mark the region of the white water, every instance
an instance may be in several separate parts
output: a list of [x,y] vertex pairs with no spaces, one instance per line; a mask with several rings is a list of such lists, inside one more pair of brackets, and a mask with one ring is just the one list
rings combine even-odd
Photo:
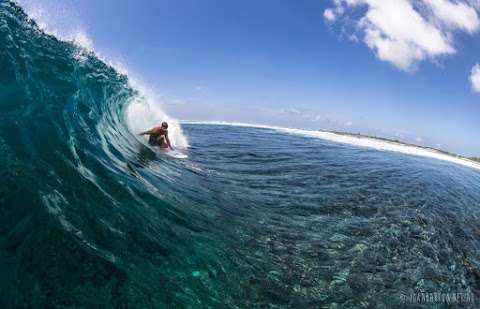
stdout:
[[373,138],[359,137],[336,134],[331,132],[307,130],[264,125],[240,123],[223,122],[219,121],[208,122],[186,121],[182,121],[182,123],[213,125],[223,125],[247,127],[257,128],[270,129],[286,133],[299,135],[353,145],[377,149],[377,150],[398,152],[410,155],[426,157],[450,162],[472,168],[480,170],[480,163],[470,160],[464,158],[460,158],[441,153],[432,149],[426,149],[414,146],[404,145],[386,141],[378,140]]
[[[146,100],[138,99],[128,105],[126,113],[126,119],[132,133],[137,134],[141,132],[160,125],[163,121],[167,121],[169,125],[169,137],[173,147],[182,149],[188,147],[188,143],[177,120],[172,118],[167,115],[155,104],[150,104],[151,100]],[[148,137],[137,137],[143,140],[142,142],[146,143]]]
[[[180,149],[188,147],[188,142],[182,131],[178,121],[165,113],[161,107],[160,101],[154,91],[148,87],[146,83],[142,82],[140,78],[135,78],[131,71],[127,69],[123,62],[118,60],[113,60],[103,55],[94,48],[94,44],[84,29],[80,19],[66,3],[58,2],[58,0],[18,0],[19,3],[31,19],[35,21],[41,30],[46,33],[54,36],[63,41],[70,42],[78,46],[84,53],[80,52],[77,56],[77,60],[81,61],[86,57],[86,53],[90,52],[113,68],[118,72],[124,75],[128,76],[129,85],[139,93],[139,97],[130,103],[126,110],[126,119],[129,129],[136,137],[138,133],[159,125],[164,121],[169,122],[169,136],[173,146]],[[147,140],[143,137],[138,137],[143,143]]]
[[[58,5],[58,1],[19,0],[18,2],[26,12],[39,26],[42,30],[62,40],[71,42],[89,52],[94,52],[96,56],[114,68],[119,72],[128,76],[130,85],[139,91],[140,96],[129,105],[126,112],[126,119],[130,130],[134,134],[158,125],[163,121],[167,121],[169,125],[170,140],[175,148],[188,148],[188,142],[181,129],[179,122],[175,119],[169,116],[163,111],[154,91],[149,90],[139,79],[132,78],[132,76],[122,63],[118,61],[113,61],[95,51],[93,43],[84,30],[77,16],[66,10],[66,6]],[[392,143],[371,138],[367,138],[341,135],[329,132],[306,130],[254,124],[221,122],[184,122],[186,123],[239,126],[271,129],[287,133],[300,135],[381,150],[399,152],[407,154],[432,158],[447,161],[480,170],[480,164],[473,161],[448,155],[432,150],[411,146]]]

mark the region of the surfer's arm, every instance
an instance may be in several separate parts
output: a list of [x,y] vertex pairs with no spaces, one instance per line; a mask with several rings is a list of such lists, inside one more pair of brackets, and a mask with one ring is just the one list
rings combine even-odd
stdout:
[[139,135],[149,135],[153,134],[153,129],[152,129],[139,133]]
[[168,133],[165,134],[165,139],[168,146],[172,151],[173,149],[170,142],[168,135]]

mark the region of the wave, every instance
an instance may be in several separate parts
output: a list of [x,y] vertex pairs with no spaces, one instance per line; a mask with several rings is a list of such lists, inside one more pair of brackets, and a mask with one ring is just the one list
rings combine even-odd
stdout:
[[[347,298],[348,293],[374,307],[379,301],[415,286],[424,269],[430,278],[448,278],[448,290],[455,291],[469,285],[473,292],[478,290],[477,242],[475,237],[478,214],[478,175],[472,171],[451,166],[444,168],[430,162],[382,153],[382,159],[373,151],[359,153],[356,148],[343,147],[330,143],[306,143],[298,134],[338,141],[338,137],[309,131],[257,125],[218,123],[224,125],[250,126],[281,131],[276,132],[207,126],[182,126],[192,139],[188,161],[157,154],[136,133],[163,120],[170,120],[172,140],[177,147],[189,147],[180,125],[160,108],[154,95],[120,66],[111,64],[95,51],[85,35],[74,35],[80,43],[46,33],[13,2],[0,1],[0,274],[0,308],[50,308],[64,307],[111,308],[264,307],[270,304],[285,307],[332,303],[358,305]],[[397,291],[379,290],[386,296],[372,302],[371,292],[388,285],[397,287]],[[337,288],[348,280],[353,280],[350,291]],[[457,272],[469,262],[472,266],[464,272]],[[438,264],[438,269],[429,270],[432,261]],[[350,272],[370,276],[349,277]],[[432,235],[426,248],[424,236]],[[340,291],[325,297],[331,289]],[[391,281],[400,272],[406,275]],[[378,272],[379,262],[386,266]]]
[[425,157],[443,161],[447,161],[453,163],[471,168],[480,170],[480,164],[474,161],[464,158],[457,157],[440,152],[433,149],[428,149],[409,145],[405,145],[392,142],[384,141],[366,137],[358,137],[338,134],[336,133],[318,130],[319,131],[283,127],[257,124],[217,121],[182,121],[182,123],[186,123],[202,125],[220,125],[258,128],[275,130],[281,132],[299,135],[352,145],[363,147],[372,148],[377,150],[397,152],[409,155]]
[[[74,55],[74,58],[79,61],[86,61],[89,53],[110,67],[114,68],[119,74],[127,76],[127,86],[135,90],[137,95],[131,99],[125,111],[125,119],[130,130],[135,133],[143,131],[154,126],[158,126],[163,121],[169,122],[172,144],[178,148],[184,148],[188,147],[188,142],[182,131],[181,127],[176,119],[168,115],[162,110],[160,102],[155,92],[151,89],[126,67],[124,63],[117,59],[111,59],[95,49],[93,42],[76,16],[60,4],[56,2],[40,4],[36,1],[21,0],[20,4],[27,14],[26,18],[34,22],[36,27],[43,33],[50,35],[64,42],[70,43],[78,47],[77,51]],[[144,143],[146,139],[140,137],[140,141]]]
[[[159,239],[157,235],[172,235],[168,224],[161,224],[162,221],[182,220],[188,205],[179,210],[168,188],[175,181],[177,189],[186,184],[176,180],[184,167],[171,160],[157,156],[136,133],[165,121],[169,121],[172,142],[177,149],[189,146],[178,122],[163,111],[151,91],[129,75],[127,71],[114,65],[94,50],[91,41],[81,32],[63,37],[39,24],[27,15],[19,5],[11,1],[0,1],[0,178],[0,268],[2,272],[1,286],[11,286],[1,291],[0,307],[14,307],[73,306],[72,301],[83,297],[72,288],[65,292],[64,286],[69,284],[88,294],[88,287],[94,287],[101,297],[86,307],[106,307],[105,295],[113,295],[129,273],[138,273],[149,258],[149,251],[154,246],[160,252],[171,243],[174,236]],[[54,295],[47,300],[37,295],[47,295],[54,290]],[[131,275],[130,282],[142,282]],[[133,251],[138,261],[132,263]],[[159,286],[152,284],[150,288],[160,290]],[[68,272],[66,279],[59,269]],[[194,217],[196,212],[190,211],[189,216]]]

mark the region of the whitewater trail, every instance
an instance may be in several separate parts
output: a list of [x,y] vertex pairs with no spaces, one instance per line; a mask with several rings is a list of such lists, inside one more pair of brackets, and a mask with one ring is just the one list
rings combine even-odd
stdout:
[[[406,290],[428,287],[433,291],[464,291],[478,296],[480,290],[478,222],[480,218],[480,172],[457,165],[385,151],[367,151],[324,140],[333,136],[317,136],[313,132],[264,126],[256,126],[269,129],[180,124],[193,145],[188,150],[189,160],[176,160],[156,153],[142,144],[137,131],[167,119],[174,124],[157,104],[155,97],[132,88],[131,80],[89,52],[42,32],[17,5],[9,1],[0,1],[0,233],[0,308],[175,308],[336,307],[405,307],[400,301]],[[171,132],[176,144],[187,143]]]
[[204,122],[200,121],[182,121],[182,123],[213,125],[220,125],[246,127],[269,129],[291,134],[299,135],[326,140],[363,147],[372,148],[377,150],[397,152],[410,155],[432,158],[435,159],[450,162],[475,169],[480,170],[480,164],[474,161],[463,158],[453,156],[436,151],[432,149],[428,149],[407,145],[398,144],[391,142],[383,141],[365,137],[357,137],[338,134],[332,132],[308,130],[256,124],[255,124],[215,121]]

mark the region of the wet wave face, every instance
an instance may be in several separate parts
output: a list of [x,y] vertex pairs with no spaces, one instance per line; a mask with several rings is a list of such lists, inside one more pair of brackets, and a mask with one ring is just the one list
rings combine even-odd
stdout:
[[[340,143],[315,136],[268,128],[178,123],[166,115],[123,75],[104,63],[92,52],[44,33],[14,3],[2,1],[0,7],[0,302],[1,308],[30,307],[235,308],[322,308],[404,308],[418,293],[465,293],[477,299],[480,295],[480,171],[451,162]],[[150,147],[135,133],[164,119],[170,120],[173,143],[189,156],[180,161]],[[478,303],[452,303],[459,308],[478,307]]]

